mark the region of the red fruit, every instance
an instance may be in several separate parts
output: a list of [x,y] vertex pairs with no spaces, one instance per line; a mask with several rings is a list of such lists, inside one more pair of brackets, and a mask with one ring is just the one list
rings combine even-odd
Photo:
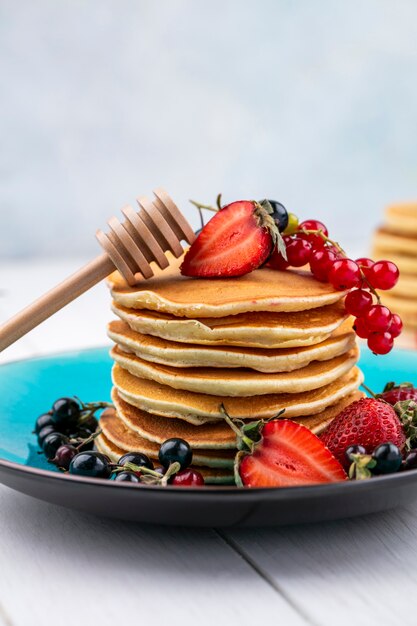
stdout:
[[392,314],[391,321],[391,323],[389,327],[389,332],[393,338],[394,338],[398,337],[401,333],[402,332],[403,324],[401,318],[398,314]]
[[255,444],[252,453],[240,453],[242,457],[238,471],[243,485],[249,487],[285,487],[333,482],[345,480],[346,474],[342,467],[316,435],[304,426],[292,421],[280,419],[269,421],[263,426],[261,440]]
[[189,469],[179,471],[177,474],[175,474],[170,483],[171,484],[177,486],[202,486],[205,484],[203,476],[197,471]]
[[312,248],[311,243],[305,240],[298,238],[294,238],[287,244],[286,249],[288,261],[291,266],[296,267],[300,267],[308,263],[311,255]]
[[[321,222],[317,220],[306,220],[299,224],[298,230],[307,230],[322,231],[325,236],[328,237],[328,231],[325,225]],[[310,234],[299,234],[298,236],[303,239],[311,243],[312,246],[317,249],[324,247],[325,241],[320,235]]]
[[369,336],[369,331],[366,325],[364,318],[360,318],[360,317],[355,319],[353,326],[353,328],[358,336],[365,339]]
[[344,258],[335,261],[329,273],[329,282],[338,290],[350,289],[359,285],[361,278],[361,273],[358,264],[350,259]]
[[387,307],[378,304],[372,306],[364,316],[364,320],[367,327],[370,332],[383,332],[389,329],[390,323],[391,325],[392,315],[390,311]]
[[310,261],[310,267],[311,271],[317,280],[324,282],[328,282],[329,273],[333,265],[337,258],[337,252],[327,247],[313,250],[311,254]]
[[399,275],[399,270],[395,263],[387,260],[382,260],[374,263],[368,271],[367,277],[372,286],[376,289],[383,290],[388,290],[395,286],[398,281]]
[[371,332],[368,337],[367,344],[370,350],[375,354],[379,354],[381,355],[386,354],[392,350],[394,343],[392,335],[388,332]]
[[276,247],[273,252],[268,261],[268,266],[276,270],[283,270],[287,269],[290,265],[287,260],[284,259],[284,258],[278,250]]
[[262,265],[271,253],[275,240],[277,229],[276,224],[264,208],[257,203],[250,201],[237,201],[222,208],[204,227],[185,255],[181,268],[181,273],[186,276],[203,277],[238,276],[248,273]]
[[380,398],[384,400],[389,404],[393,406],[399,401],[412,400],[417,402],[417,389],[410,384],[401,385],[395,386],[391,389],[380,394]]
[[356,289],[347,294],[345,301],[345,308],[348,313],[357,317],[361,317],[369,310],[372,305],[373,301],[372,295],[368,292],[362,289]]
[[404,447],[406,439],[401,423],[393,408],[384,402],[373,398],[362,398],[346,407],[331,423],[320,437],[323,442],[346,469],[349,467],[349,462],[345,455],[346,448],[351,445],[362,445],[368,454],[372,453],[375,448],[382,443],[391,442],[398,446],[400,450]]

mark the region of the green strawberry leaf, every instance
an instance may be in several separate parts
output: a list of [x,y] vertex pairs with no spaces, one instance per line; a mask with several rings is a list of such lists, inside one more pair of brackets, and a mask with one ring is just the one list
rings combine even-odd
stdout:
[[410,399],[397,402],[393,407],[403,427],[406,438],[406,449],[409,450],[417,446],[417,403],[413,400]]

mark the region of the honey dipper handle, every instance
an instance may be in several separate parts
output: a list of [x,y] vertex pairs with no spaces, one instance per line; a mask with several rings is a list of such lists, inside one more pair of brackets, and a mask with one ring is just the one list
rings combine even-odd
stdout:
[[19,339],[42,322],[113,272],[115,267],[107,254],[102,254],[76,272],[0,326],[0,352]]

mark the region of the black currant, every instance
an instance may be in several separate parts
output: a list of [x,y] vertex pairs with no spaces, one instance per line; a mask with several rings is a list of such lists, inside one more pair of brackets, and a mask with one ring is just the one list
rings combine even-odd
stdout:
[[72,459],[77,453],[77,449],[73,446],[68,444],[64,444],[57,449],[53,462],[58,466],[68,470],[70,463]]
[[148,456],[142,453],[138,452],[130,452],[125,454],[119,459],[118,464],[122,466],[127,463],[131,463],[135,465],[145,467],[153,471],[154,467],[152,461],[148,457]]
[[101,478],[109,478],[111,472],[110,463],[108,457],[100,452],[92,451],[85,451],[77,454],[71,461],[69,468],[69,472],[74,475]]
[[140,480],[138,476],[133,472],[129,471],[123,471],[116,474],[114,480],[117,482],[125,482],[140,483]]
[[44,427],[43,427],[38,434],[37,439],[38,444],[40,448],[42,448],[44,440],[49,434],[57,432],[55,427],[52,425],[48,425]]
[[408,452],[408,453],[405,458],[402,465],[402,469],[405,470],[417,469],[417,449],[413,449]]
[[92,415],[89,418],[84,421],[84,419],[81,420],[80,429],[90,431],[90,433],[92,433],[96,431],[98,427],[98,422],[97,418]]
[[376,462],[376,466],[371,470],[375,474],[387,474],[396,472],[400,469],[402,462],[402,454],[398,447],[392,443],[382,443],[373,452],[372,457]]
[[171,438],[161,444],[159,452],[159,460],[163,467],[167,469],[171,463],[178,462],[182,469],[186,469],[191,463],[192,459],[192,450],[189,444],[184,440],[180,438]]
[[52,414],[53,422],[57,428],[68,430],[71,431],[77,423],[80,416],[81,409],[79,403],[73,398],[64,397],[55,401],[52,407]]
[[51,413],[46,413],[39,416],[35,423],[35,433],[38,434],[43,428],[47,426],[54,425],[53,419]]
[[45,455],[48,459],[54,459],[56,452],[60,446],[69,442],[69,440],[66,436],[61,433],[53,432],[48,434],[43,441],[42,448]]
[[283,232],[286,228],[288,224],[288,213],[285,207],[281,203],[274,200],[267,200],[273,209],[272,217],[277,225],[279,232]]
[[363,446],[359,445],[351,445],[345,450],[345,454],[349,462],[352,463],[353,461],[351,454],[366,454],[366,450]]

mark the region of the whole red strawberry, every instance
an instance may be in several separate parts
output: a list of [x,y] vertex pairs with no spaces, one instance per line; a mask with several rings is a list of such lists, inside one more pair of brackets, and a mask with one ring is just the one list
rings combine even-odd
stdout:
[[393,406],[398,402],[408,400],[413,400],[417,402],[417,389],[410,383],[403,383],[399,385],[395,385],[394,383],[388,383],[385,387],[384,391],[378,397],[384,400],[389,404]]
[[406,437],[400,421],[394,409],[386,402],[373,398],[362,398],[346,407],[332,422],[320,437],[322,441],[345,468],[349,467],[350,463],[346,457],[345,452],[348,446],[357,444],[363,446],[369,455],[377,446],[383,443],[390,442],[402,449],[406,441]]
[[254,201],[236,201],[220,209],[214,216],[203,228],[197,238],[186,253],[180,270],[183,275],[195,277],[205,277],[240,276],[250,272],[259,267],[265,262],[271,253],[278,239],[278,229],[268,207]]

